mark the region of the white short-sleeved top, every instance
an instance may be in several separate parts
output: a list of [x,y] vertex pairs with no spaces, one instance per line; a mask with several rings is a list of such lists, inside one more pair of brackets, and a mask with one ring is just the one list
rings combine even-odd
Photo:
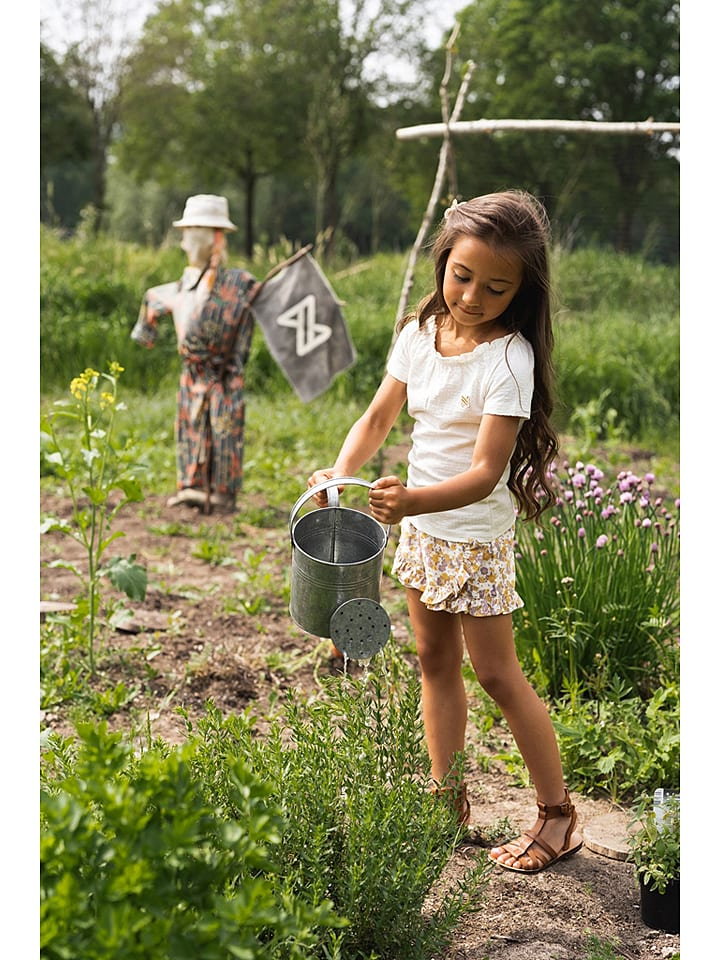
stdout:
[[[471,352],[445,357],[436,350],[436,318],[430,317],[420,329],[417,319],[410,321],[400,332],[387,363],[387,373],[407,384],[408,412],[415,421],[409,458],[408,487],[417,488],[441,482],[469,469],[480,423],[483,413],[529,419],[533,388],[534,355],[530,344],[519,332],[477,345]],[[484,499],[453,510],[412,516],[407,519],[419,530],[444,540],[489,542],[507,531],[515,521],[515,511],[508,484],[509,462],[493,491]]]

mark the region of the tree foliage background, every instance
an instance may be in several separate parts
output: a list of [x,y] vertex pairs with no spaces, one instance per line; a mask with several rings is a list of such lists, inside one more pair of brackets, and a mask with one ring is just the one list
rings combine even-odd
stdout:
[[[63,0],[82,16],[83,38],[60,49],[41,43],[41,215],[45,221],[72,231],[83,217],[118,238],[153,244],[162,243],[188,195],[209,191],[227,195],[239,230],[232,242],[249,258],[257,244],[315,242],[327,254],[353,255],[407,247],[414,237],[434,179],[440,140],[397,142],[397,127],[441,120],[438,89],[445,64],[445,38],[432,50],[424,39],[429,0],[159,0],[137,35],[124,34],[112,12],[120,0]],[[679,119],[679,4],[670,0],[475,0],[462,9],[449,94],[453,98],[469,58],[477,64],[462,118],[541,118],[675,121]],[[605,245],[672,262],[678,257],[679,140],[671,136],[568,135],[547,132],[455,137],[454,147],[460,196],[464,198],[515,185],[537,192],[552,213],[556,238],[567,246]],[[410,66],[406,80],[389,79],[398,60]]]

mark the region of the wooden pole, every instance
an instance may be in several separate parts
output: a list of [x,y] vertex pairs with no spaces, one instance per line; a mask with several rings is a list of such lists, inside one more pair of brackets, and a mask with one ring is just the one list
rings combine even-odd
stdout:
[[[410,253],[395,319],[395,326],[392,343],[396,338],[397,325],[406,313],[409,296],[414,279],[414,274],[418,253],[423,243],[433,217],[440,195],[445,177],[451,149],[450,133],[462,110],[471,78],[476,65],[469,61],[448,122],[436,125],[443,131],[443,143],[441,149],[434,183],[421,225]],[[441,86],[441,102],[446,95],[447,85],[450,78],[454,43],[460,26],[456,24],[446,46],[446,67]]]
[[672,122],[663,123],[650,120],[638,122],[613,122],[580,120],[510,119],[459,121],[454,117],[449,124],[434,123],[396,129],[396,137],[400,140],[411,140],[429,137],[440,137],[447,138],[448,134],[457,135],[490,134],[503,131],[547,131],[601,134],[641,134],[650,135],[663,132],[680,133],[680,124]]

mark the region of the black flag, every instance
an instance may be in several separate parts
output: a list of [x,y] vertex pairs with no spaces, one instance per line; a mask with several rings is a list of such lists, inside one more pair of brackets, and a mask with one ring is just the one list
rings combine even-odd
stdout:
[[337,375],[353,365],[356,355],[339,304],[328,282],[316,262],[309,254],[305,254],[265,282],[253,303],[252,309],[264,335],[269,351],[302,401],[307,403],[325,391]]

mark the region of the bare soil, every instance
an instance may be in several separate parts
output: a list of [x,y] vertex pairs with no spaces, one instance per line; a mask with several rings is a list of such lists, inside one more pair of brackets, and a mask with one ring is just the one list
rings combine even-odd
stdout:
[[[279,517],[272,527],[257,527],[243,521],[243,510],[253,517],[264,504],[244,498],[235,516],[205,515],[188,506],[168,508],[164,498],[150,496],[141,504],[127,506],[118,516],[115,527],[126,534],[113,545],[120,556],[134,553],[149,571],[149,588],[144,602],[130,604],[132,615],[105,636],[98,685],[109,689],[121,681],[138,692],[127,706],[109,716],[109,726],[146,737],[149,725],[152,735],[177,744],[186,736],[185,722],[176,710],[183,707],[191,719],[200,715],[209,697],[224,712],[240,711],[250,704],[259,716],[271,699],[291,687],[312,693],[329,670],[329,643],[305,635],[292,622],[287,612],[287,595],[277,585],[287,583],[291,554],[286,519]],[[539,875],[525,876],[495,868],[478,910],[464,918],[443,960],[580,960],[591,957],[590,938],[613,943],[615,955],[640,960],[668,958],[679,952],[679,937],[650,929],[640,919],[638,887],[631,864],[585,849]],[[516,784],[500,762],[487,759],[499,742],[509,742],[507,731],[499,726],[483,737],[469,724],[469,784],[474,823],[487,826],[505,817],[521,829],[534,821],[534,791]],[[72,541],[50,533],[42,539],[41,600],[72,602],[78,581],[65,569],[48,567],[47,561],[81,559]],[[393,620],[393,642],[407,646],[409,635],[402,591],[386,576],[383,582],[383,605]],[[582,825],[614,809],[607,800],[573,795]],[[487,855],[482,846],[459,846],[447,870],[447,881],[462,875],[471,859]],[[42,726],[71,735],[73,716],[62,705],[44,713]],[[229,562],[213,564],[192,554],[204,543],[226,544]],[[48,495],[42,501],[43,513],[71,517],[71,502]]]

